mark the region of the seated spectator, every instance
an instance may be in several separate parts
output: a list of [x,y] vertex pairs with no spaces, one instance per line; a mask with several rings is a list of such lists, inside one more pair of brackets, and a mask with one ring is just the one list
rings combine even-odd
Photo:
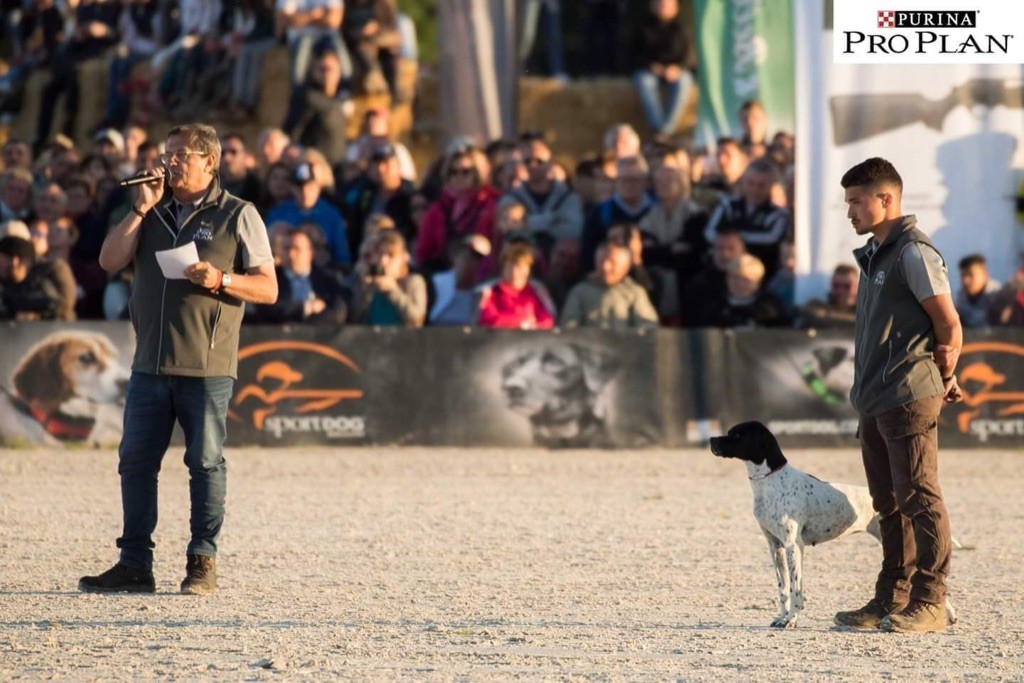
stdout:
[[395,0],[349,0],[345,12],[341,30],[347,47],[353,58],[356,74],[363,92],[371,96],[395,91],[397,54],[401,44],[401,36],[398,30],[398,11]]
[[780,245],[779,262],[779,268],[769,281],[765,285],[765,290],[775,295],[779,300],[787,317],[795,318],[797,314],[795,301],[796,263],[795,243],[788,239]]
[[73,13],[71,35],[58,47],[51,64],[51,76],[42,89],[39,110],[39,116],[32,147],[37,155],[50,137],[53,120],[59,98],[64,97],[64,115],[63,134],[69,137],[75,136],[80,94],[79,69],[84,63],[100,58],[117,40],[116,26],[120,10],[120,3],[83,0],[73,6]]
[[659,281],[660,297],[655,301],[662,321],[679,321],[679,294],[700,268],[707,251],[707,245],[703,233],[708,216],[691,197],[691,187],[689,157],[685,150],[663,152],[660,168],[654,173],[654,188],[658,202],[638,223],[643,246],[643,260],[648,266],[652,276]]
[[258,206],[262,215],[266,215],[283,202],[292,197],[292,178],[294,171],[288,164],[279,161],[275,163],[268,169],[263,187],[263,194]]
[[221,138],[221,160],[219,176],[222,188],[235,196],[255,204],[259,202],[262,192],[262,186],[257,175],[248,167],[249,155],[243,137],[236,133],[228,133]]
[[[99,130],[93,137],[93,145],[91,153],[83,161],[83,166],[90,159],[96,156],[100,157],[106,162],[102,166],[102,171],[99,170],[99,164],[94,172],[97,179],[112,173],[118,174],[120,178],[129,175],[133,172],[134,168],[125,161],[125,142],[123,134],[118,130],[111,128]],[[88,168],[83,168],[83,172],[90,172]]]
[[768,160],[758,160],[751,164],[743,178],[741,196],[731,199],[723,199],[710,216],[705,233],[706,241],[712,242],[717,231],[727,225],[738,230],[748,251],[759,258],[765,266],[770,278],[778,268],[780,245],[789,236],[791,224],[789,212],[772,202],[770,194],[772,185],[777,179],[777,170]]
[[352,77],[351,60],[340,33],[344,11],[344,0],[278,0],[275,32],[277,36],[286,35],[291,61],[291,80],[293,87],[298,87],[305,79],[309,71],[312,55],[319,46],[326,46],[339,56],[342,75],[346,80]]
[[261,131],[257,139],[256,151],[257,155],[257,165],[260,170],[261,175],[265,178],[271,167],[281,161],[283,152],[291,142],[289,136],[279,128],[267,128]]
[[543,140],[534,139],[524,144],[523,162],[528,174],[525,183],[512,190],[501,199],[499,206],[515,203],[523,205],[526,210],[525,228],[535,239],[538,245],[546,254],[557,239],[580,238],[583,222],[582,206],[579,197],[564,183],[552,179],[551,151]]
[[10,136],[0,149],[0,168],[7,170],[19,168],[29,171],[32,169],[32,153],[31,148],[28,143],[23,140]]
[[593,210],[587,219],[583,230],[581,248],[581,265],[585,273],[594,270],[596,246],[606,240],[608,231],[614,224],[638,224],[654,204],[647,193],[648,169],[646,161],[641,157],[624,157],[619,160],[617,166],[616,191],[612,198],[602,203]]
[[292,174],[292,197],[284,200],[269,212],[266,221],[269,225],[281,221],[294,227],[307,222],[317,225],[324,236],[333,261],[340,266],[350,266],[352,261],[349,249],[345,222],[339,211],[322,196],[321,187],[317,181],[312,166],[308,163],[301,163]]
[[339,162],[344,158],[346,150],[345,134],[347,117],[346,110],[351,108],[348,93],[341,88],[342,78],[341,60],[338,53],[328,49],[315,52],[309,76],[302,85],[293,89],[287,115],[282,128],[293,140],[306,147],[321,149],[332,164]]
[[233,105],[239,109],[242,117],[252,119],[257,112],[262,81],[263,65],[266,54],[275,47],[277,41],[274,35],[275,21],[273,0],[246,0],[235,8],[231,39],[231,49],[234,55],[231,78],[231,97]]
[[477,322],[481,327],[516,329],[551,329],[554,325],[554,311],[549,295],[542,296],[530,281],[531,269],[534,262],[533,250],[527,243],[510,243],[500,256],[501,277],[498,282],[483,289],[481,293]]
[[640,231],[637,226],[629,224],[621,224],[612,227],[608,233],[608,241],[624,244],[629,248],[631,254],[632,262],[629,272],[629,277],[645,291],[652,303],[660,300],[661,293],[660,288],[661,283],[653,278],[643,261],[643,243]]
[[595,157],[587,157],[579,162],[572,177],[572,187],[581,200],[582,215],[587,216],[595,206],[608,199],[615,193],[614,180],[604,174],[602,162]]
[[433,301],[428,319],[431,325],[451,325],[462,326],[474,324],[478,309],[478,296],[476,290],[481,262],[492,253],[491,243],[484,236],[474,234],[466,237],[453,247],[452,261],[454,265],[452,269],[436,273],[432,276]]
[[106,113],[98,128],[111,127],[121,129],[128,123],[131,112],[131,104],[128,86],[134,68],[139,64],[153,57],[161,46],[158,19],[158,3],[154,0],[137,0],[123,5],[117,23],[117,28],[120,40],[117,45],[116,54],[108,69]]
[[606,131],[603,138],[603,151],[602,158],[612,161],[617,161],[628,158],[637,158],[641,156],[641,139],[636,130],[630,124],[616,124]]
[[340,325],[346,321],[348,291],[336,272],[316,265],[314,258],[314,236],[309,228],[301,226],[289,229],[287,236],[287,247],[281,264],[276,267],[279,295],[275,304],[256,306],[256,321],[268,323],[299,323]]
[[998,292],[989,313],[989,323],[994,326],[1024,326],[1024,267],[1015,273],[1013,279]]
[[498,195],[494,188],[482,182],[480,171],[471,148],[460,148],[445,159],[443,175],[446,183],[440,198],[429,207],[420,226],[416,246],[415,260],[419,267],[431,273],[450,268],[451,264],[448,252],[450,240],[459,239],[472,234],[481,234],[492,243],[495,215]]
[[[77,304],[78,317],[84,319],[99,319],[102,315],[102,299],[107,280],[106,274],[98,263],[99,253],[107,231],[107,224],[101,215],[96,204],[96,184],[86,175],[77,175],[70,178],[65,185],[67,200],[67,213],[77,231],[77,237],[72,246],[68,260],[82,293]],[[54,235],[51,229],[51,250],[54,249]]]
[[750,254],[744,254],[729,262],[726,268],[726,288],[724,295],[705,300],[698,308],[698,325],[703,327],[739,328],[758,327],[787,326],[791,323],[784,315],[781,304],[773,294],[761,291],[765,273],[764,266],[758,258]]
[[362,242],[366,219],[373,214],[385,214],[393,220],[394,226],[410,244],[415,239],[418,226],[411,215],[410,202],[415,191],[412,183],[402,178],[400,165],[395,148],[388,143],[377,148],[370,156],[367,170],[354,182],[345,188],[341,196],[341,207],[349,229],[349,245],[352,252],[356,252],[357,246]]
[[0,222],[11,220],[19,220],[27,222],[33,218],[32,204],[33,194],[33,179],[30,170],[18,167],[6,169],[0,177]]
[[543,278],[543,283],[553,301],[552,311],[561,310],[570,290],[576,282],[579,271],[580,253],[580,241],[575,239],[568,239],[556,242],[552,249]]
[[[740,139],[740,143],[751,158],[758,158],[766,154],[769,142],[767,131],[767,116],[764,106],[757,100],[747,100],[741,106],[739,112],[739,122],[743,133]],[[759,149],[760,153],[753,153]]]
[[[154,143],[148,140],[148,135],[145,129],[138,125],[128,125],[122,132],[125,144],[123,158],[126,164],[126,173],[130,173],[139,168],[138,163],[140,150],[157,147]],[[157,148],[155,160],[161,151]]]
[[112,276],[105,287],[103,297],[103,316],[105,320],[112,321],[130,319],[128,306],[130,301],[134,277],[134,263]]
[[750,163],[749,157],[738,140],[731,138],[719,138],[716,143],[715,161],[716,165],[715,171],[705,171],[701,181],[702,186],[712,191],[709,196],[714,198],[712,204],[739,196],[741,191],[740,183]]
[[412,328],[423,327],[427,311],[427,289],[423,277],[409,270],[409,256],[404,239],[396,230],[381,232],[368,250],[367,268],[355,270],[352,320],[358,323],[379,326],[402,326]]
[[[689,46],[685,28],[680,15],[678,0],[651,0],[648,15],[637,30],[634,43],[635,69],[633,77],[648,124],[658,136],[668,136],[674,133],[686,105],[694,82],[692,74],[687,68],[689,57]],[[661,93],[663,87],[666,91],[664,104]]]
[[24,321],[57,319],[58,311],[62,311],[62,298],[60,286],[54,277],[52,269],[46,264],[37,266],[35,259],[35,249],[30,241],[17,237],[8,236],[0,239],[0,319]]
[[619,242],[609,241],[599,246],[596,257],[598,269],[569,292],[558,323],[565,327],[584,326],[588,327],[623,328],[658,327],[657,313],[643,288],[628,276],[633,264],[633,257],[628,245]]
[[[43,277],[57,286],[60,293],[60,301],[55,311],[55,320],[75,320],[76,316],[77,286],[73,273],[67,261],[71,243],[56,243],[56,249],[52,249],[49,240],[51,227],[45,220],[37,219],[32,224],[30,234],[35,253],[35,266],[44,273]],[[54,234],[64,239],[71,237],[66,226],[54,228]]]
[[412,156],[406,146],[399,142],[392,140],[391,117],[389,110],[383,107],[374,107],[367,110],[363,122],[359,138],[349,146],[345,154],[345,161],[357,163],[361,165],[366,164],[374,151],[384,145],[390,144],[394,149],[400,165],[402,178],[415,183],[417,179],[417,173]]
[[954,303],[964,328],[979,328],[988,326],[990,312],[1001,288],[1000,284],[990,278],[986,258],[980,254],[970,254],[959,261],[961,288],[957,291]]
[[681,291],[680,300],[680,311],[682,326],[687,327],[695,327],[700,325],[699,310],[703,302],[714,299],[721,299],[726,293],[726,270],[729,263],[746,252],[744,242],[736,229],[725,225],[715,236],[709,258],[699,272],[695,274]]
[[830,286],[826,301],[816,299],[808,302],[801,309],[798,322],[800,327],[811,328],[853,328],[856,321],[856,305],[860,276],[860,271],[855,265],[841,264],[836,266],[831,277]]

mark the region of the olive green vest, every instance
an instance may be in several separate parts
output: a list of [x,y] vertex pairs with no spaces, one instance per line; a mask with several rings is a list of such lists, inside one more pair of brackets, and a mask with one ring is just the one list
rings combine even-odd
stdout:
[[940,372],[932,357],[932,351],[936,343],[931,320],[910,289],[902,273],[901,260],[907,247],[915,243],[922,243],[934,248],[928,237],[916,227],[916,217],[909,215],[903,217],[900,225],[871,254],[871,242],[853,252],[861,271],[856,307],[855,360],[855,379],[850,395],[851,403],[861,414],[874,416],[916,400],[942,394],[943,390]]
[[155,256],[156,252],[195,242],[199,258],[228,273],[244,273],[237,218],[246,203],[221,189],[215,178],[206,198],[186,219],[180,230],[176,230],[175,204],[169,200],[151,210],[142,221],[135,259],[135,275],[129,311],[137,339],[132,369],[137,372],[198,377],[237,376],[237,353],[244,306],[241,301],[221,292],[215,294],[184,279],[168,279],[164,277]]

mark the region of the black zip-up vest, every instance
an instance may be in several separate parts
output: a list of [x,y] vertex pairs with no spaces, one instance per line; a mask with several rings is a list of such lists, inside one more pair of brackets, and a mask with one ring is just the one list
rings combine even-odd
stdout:
[[943,390],[940,372],[931,354],[936,344],[931,319],[911,291],[903,275],[901,260],[906,249],[916,242],[935,248],[925,233],[916,228],[916,216],[903,216],[902,222],[869,257],[870,243],[853,252],[861,271],[856,307],[855,377],[850,396],[852,405],[862,414],[874,416],[916,400],[942,394]]
[[221,292],[215,294],[184,279],[166,279],[160,269],[154,252],[170,249],[195,241],[199,258],[228,273],[244,273],[237,217],[247,203],[222,190],[216,178],[205,199],[186,219],[179,232],[175,233],[174,201],[165,202],[153,209],[142,221],[135,259],[135,276],[129,310],[137,338],[132,369],[137,372],[200,377],[237,376],[237,353],[244,306],[242,302]]

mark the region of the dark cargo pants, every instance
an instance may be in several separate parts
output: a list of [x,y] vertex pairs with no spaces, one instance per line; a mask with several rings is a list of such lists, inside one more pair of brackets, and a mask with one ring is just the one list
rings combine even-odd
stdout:
[[938,417],[943,401],[941,395],[917,400],[876,416],[860,415],[859,430],[863,460],[874,508],[879,513],[883,552],[882,568],[876,583],[875,593],[878,598],[903,602],[909,598],[939,605],[945,602],[947,577],[950,564],[951,539],[949,521],[938,481],[938,446],[937,437]]

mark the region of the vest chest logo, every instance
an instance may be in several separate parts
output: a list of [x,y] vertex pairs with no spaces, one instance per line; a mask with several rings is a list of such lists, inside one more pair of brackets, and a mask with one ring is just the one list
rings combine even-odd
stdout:
[[876,274],[873,280],[873,284],[879,286],[884,285],[885,281],[886,274],[884,270],[879,270]]
[[211,242],[213,239],[213,225],[208,221],[202,221],[194,234],[194,241],[199,242]]

